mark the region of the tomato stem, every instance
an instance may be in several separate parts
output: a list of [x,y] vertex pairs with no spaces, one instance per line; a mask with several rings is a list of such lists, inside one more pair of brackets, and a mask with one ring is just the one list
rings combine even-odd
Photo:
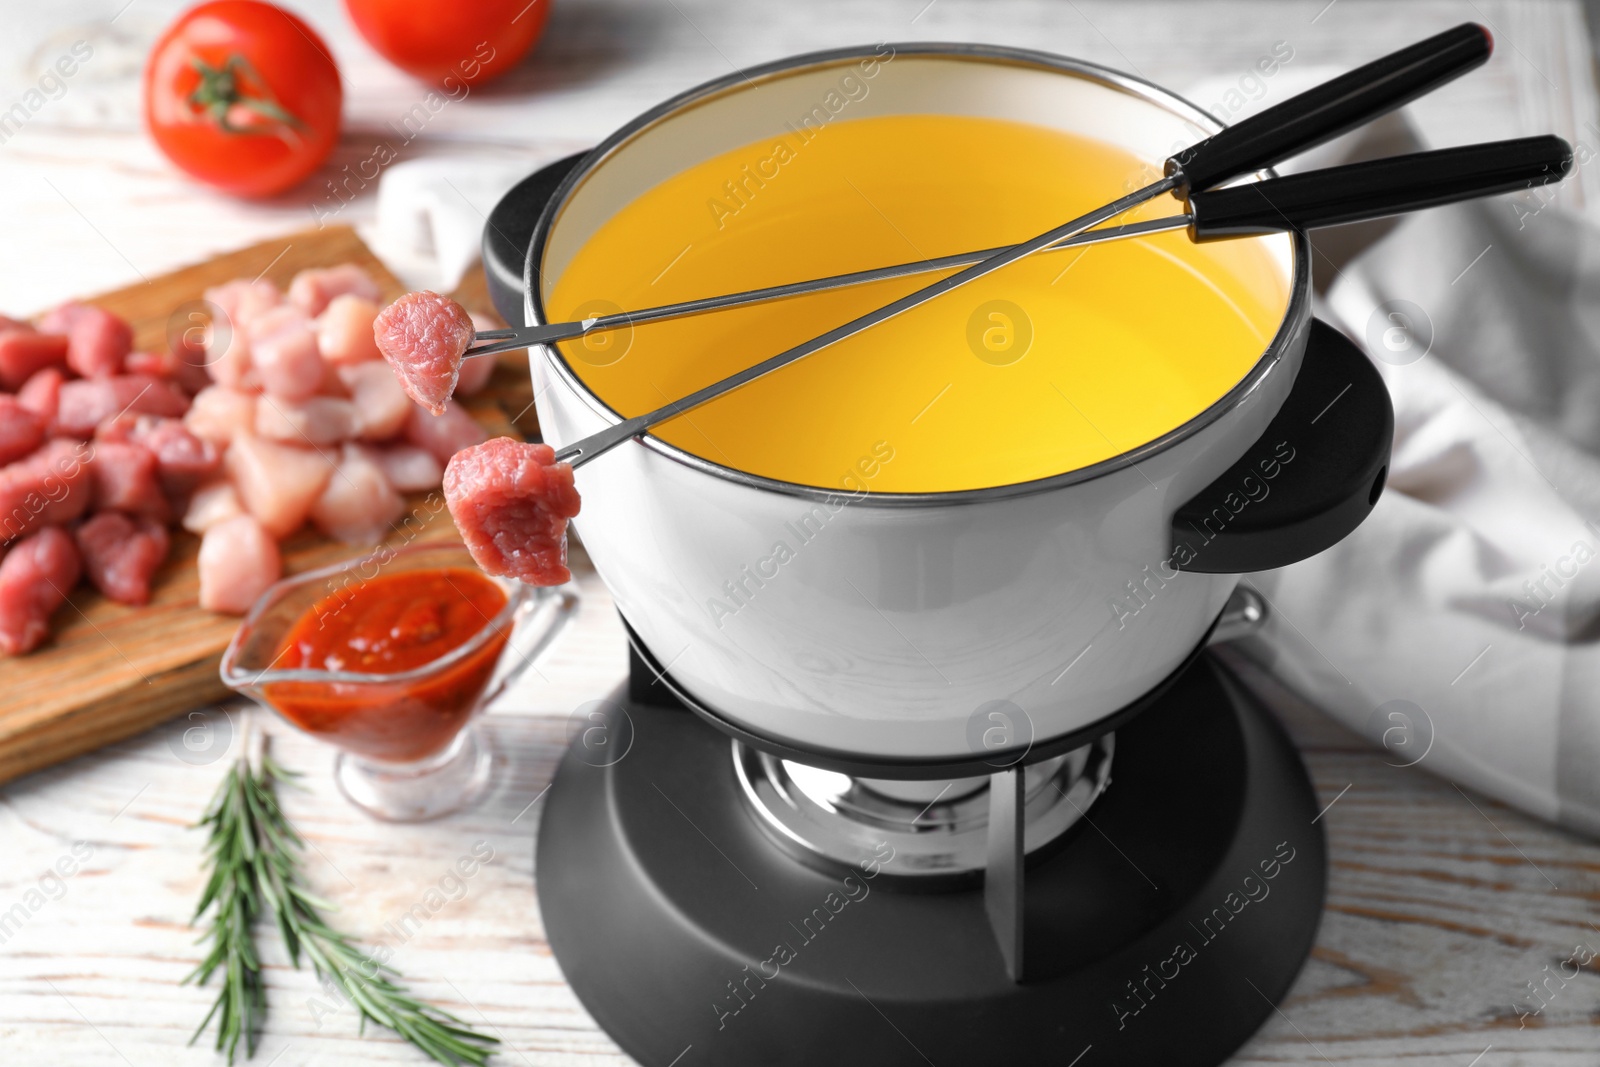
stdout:
[[[232,54],[221,67],[213,67],[197,57],[190,60],[199,77],[199,83],[189,96],[191,105],[205,112],[223,132],[231,134],[247,134],[264,132],[262,130],[236,125],[230,116],[233,107],[242,107],[273,121],[297,129],[303,128],[303,122],[279,103],[253,66],[242,55]],[[247,81],[260,88],[253,94],[248,91]]]

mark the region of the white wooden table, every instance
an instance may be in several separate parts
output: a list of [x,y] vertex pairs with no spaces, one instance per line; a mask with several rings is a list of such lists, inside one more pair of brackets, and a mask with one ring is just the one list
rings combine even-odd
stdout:
[[[559,0],[545,41],[533,60],[503,82],[443,109],[402,155],[533,163],[583,147],[663,96],[740,65],[827,45],[887,39],[971,39],[1052,49],[1143,73],[1176,88],[1242,73],[1278,40],[1292,43],[1296,65],[1348,64],[1465,18],[1490,22],[1500,47],[1490,67],[1413,109],[1435,144],[1548,131],[1600,145],[1588,39],[1575,4],[1327,1],[1150,5],[1029,0],[774,4],[725,0]],[[1600,951],[1600,847],[1517,815],[1416,769],[1393,769],[1367,745],[1281,693],[1273,697],[1302,747],[1324,802],[1333,863],[1329,903],[1316,951],[1289,998],[1235,1062],[1589,1067],[1600,1062],[1600,965],[1561,968],[1580,943]],[[184,1047],[212,992],[177,985],[199,957],[187,919],[199,889],[199,834],[189,829],[235,749],[246,709],[211,716],[213,747],[196,755],[183,746],[184,721],[0,788],[0,1065],[168,1065],[218,1062],[206,1046]],[[604,589],[585,571],[581,621],[487,721],[503,756],[496,792],[476,811],[421,827],[380,826],[356,814],[331,788],[328,751],[264,717],[283,761],[308,772],[307,789],[284,800],[310,842],[314,887],[343,908],[337,921],[369,943],[386,942],[417,990],[503,1038],[502,1064],[626,1064],[565,986],[545,939],[534,897],[533,835],[570,712],[622,679],[625,645]],[[179,179],[139,132],[136,85],[143,51],[180,5],[169,0],[34,3],[6,0],[0,37],[0,111],[9,106],[73,40],[90,40],[96,52],[67,88],[0,147],[0,184],[7,205],[0,233],[0,311],[31,312],[70,295],[105,289],[314,221],[309,206],[325,194],[317,183],[265,204],[237,204]],[[266,936],[271,1013],[258,1064],[422,1063],[421,1056],[382,1032],[357,1037],[354,1015],[289,966]],[[335,3],[292,2],[326,37],[347,76],[346,134],[334,167],[364,159],[421,92],[362,45]],[[480,841],[495,858],[423,922],[394,927]],[[1586,169],[1563,195],[1579,206],[1600,205],[1597,175]],[[342,211],[341,220],[371,222],[371,189]],[[72,878],[47,874],[65,856]]]

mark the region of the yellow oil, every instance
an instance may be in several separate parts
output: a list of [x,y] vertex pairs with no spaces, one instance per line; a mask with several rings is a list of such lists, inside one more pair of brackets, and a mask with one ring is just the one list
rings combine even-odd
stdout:
[[[1153,440],[1204,411],[1244,376],[1271,340],[1287,308],[1289,279],[1263,238],[1194,245],[1181,232],[1035,255],[797,362],[658,427],[656,436],[708,460],[774,479],[820,487],[892,492],[955,491],[1023,482],[1084,467]],[[547,303],[553,319],[578,318],[1026,240],[1153,179],[1152,163],[1104,143],[1037,126],[984,118],[927,115],[861,118],[749,145],[691,167],[646,192],[598,229],[561,274]],[[570,365],[598,396],[625,417],[643,413],[928,284],[935,273],[662,322],[562,344]],[[1120,221],[1178,212],[1178,200],[1164,196]]]

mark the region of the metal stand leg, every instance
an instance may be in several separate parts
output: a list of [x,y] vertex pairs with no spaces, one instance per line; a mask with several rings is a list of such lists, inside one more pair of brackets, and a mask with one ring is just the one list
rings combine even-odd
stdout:
[[1021,982],[1024,974],[1024,880],[1023,797],[1024,774],[1022,768],[1013,768],[991,775],[987,862],[985,881],[985,906],[992,931],[1006,965],[1008,975],[1015,982]]

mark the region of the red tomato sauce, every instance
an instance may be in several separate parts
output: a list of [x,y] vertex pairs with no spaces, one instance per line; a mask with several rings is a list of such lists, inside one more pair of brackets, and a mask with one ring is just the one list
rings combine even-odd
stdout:
[[[508,601],[500,585],[475,570],[454,568],[399,572],[361,581],[316,602],[286,634],[273,669],[305,669],[391,675],[423,668],[464,645],[492,623]],[[444,749],[465,725],[491,677],[510,632],[510,623],[457,662],[408,682],[277,682],[265,688],[264,697],[295,725],[359,755],[395,762],[417,761]]]

